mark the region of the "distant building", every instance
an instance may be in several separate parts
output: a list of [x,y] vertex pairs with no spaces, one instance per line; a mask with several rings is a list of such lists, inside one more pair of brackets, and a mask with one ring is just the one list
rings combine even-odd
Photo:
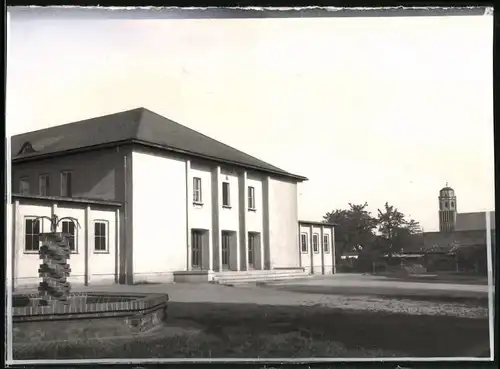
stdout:
[[12,137],[13,240],[14,244],[13,277],[15,285],[34,285],[38,284],[39,246],[38,234],[49,231],[49,223],[36,221],[36,217],[56,215],[60,217],[71,216],[79,220],[80,228],[67,221],[61,222],[59,230],[70,235],[73,252],[70,259],[72,282],[90,284],[102,282],[116,283],[165,282],[180,280],[209,281],[215,273],[261,270],[264,275],[274,269],[304,269],[313,273],[334,273],[335,247],[333,225],[298,221],[297,186],[305,177],[287,172],[143,108],[132,110],[26,133]]
[[[421,245],[419,251],[425,252],[442,253],[453,253],[459,248],[481,248],[486,249],[487,241],[486,212],[457,213],[457,197],[454,190],[447,185],[439,191],[439,232],[425,232],[422,234]],[[493,261],[495,256],[495,213],[493,210],[490,214],[490,233],[492,249]]]

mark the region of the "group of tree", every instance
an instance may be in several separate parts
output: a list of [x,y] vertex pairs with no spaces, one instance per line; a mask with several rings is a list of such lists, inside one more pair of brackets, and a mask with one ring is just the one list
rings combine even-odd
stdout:
[[395,207],[386,202],[382,209],[377,209],[377,213],[374,217],[367,209],[368,203],[362,204],[353,204],[349,203],[348,209],[337,209],[324,215],[324,221],[335,224],[335,230],[336,250],[337,256],[350,252],[356,252],[360,254],[384,255],[388,255],[389,257],[404,250],[413,248],[421,242],[420,236],[422,232],[419,223],[414,220],[407,217]]

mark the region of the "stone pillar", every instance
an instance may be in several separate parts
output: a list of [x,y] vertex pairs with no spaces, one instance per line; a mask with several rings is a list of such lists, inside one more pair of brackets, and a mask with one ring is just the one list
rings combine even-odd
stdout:
[[39,274],[42,279],[38,289],[42,305],[49,305],[56,302],[66,302],[70,291],[70,284],[67,280],[71,270],[67,262],[71,254],[67,238],[62,233],[53,232],[49,233],[44,233],[40,234],[40,239],[43,245],[40,249],[40,259],[44,262],[40,265]]

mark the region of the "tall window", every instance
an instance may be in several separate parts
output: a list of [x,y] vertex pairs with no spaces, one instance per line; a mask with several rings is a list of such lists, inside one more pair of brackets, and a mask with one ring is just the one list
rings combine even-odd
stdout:
[[307,235],[306,233],[302,233],[301,236],[301,252],[303,253],[307,253],[308,251]]
[[72,173],[68,171],[65,171],[61,173],[61,196],[66,197],[72,197]]
[[105,221],[95,221],[94,224],[94,252],[108,252],[108,247],[107,226],[107,222]]
[[40,241],[39,236],[41,229],[40,225],[40,221],[33,218],[25,218],[25,252],[38,252],[40,247]]
[[255,210],[256,206],[255,195],[255,188],[250,186],[248,188],[248,208],[251,210]]
[[48,174],[44,174],[39,176],[39,194],[42,196],[48,196],[50,193],[50,178]]
[[222,205],[225,206],[229,207],[230,205],[230,186],[229,182],[223,182],[222,187]]
[[66,236],[69,240],[69,245],[70,249],[73,253],[77,251],[76,246],[76,230],[75,223],[72,221],[63,221],[61,222],[62,226],[62,233],[65,233]]
[[24,177],[20,179],[19,186],[19,193],[22,194],[26,195],[29,194],[30,190],[30,186],[29,179],[26,177]]
[[202,202],[202,193],[201,178],[195,177],[193,179],[193,202],[196,203],[201,204]]
[[319,253],[319,235],[317,234],[313,234],[313,249],[314,253]]
[[323,249],[325,253],[329,253],[329,236],[330,235],[326,234],[324,235],[323,236]]

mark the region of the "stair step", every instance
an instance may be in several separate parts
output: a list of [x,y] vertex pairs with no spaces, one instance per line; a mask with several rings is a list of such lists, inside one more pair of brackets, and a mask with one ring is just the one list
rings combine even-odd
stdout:
[[299,277],[306,276],[310,275],[308,273],[298,274],[288,274],[282,273],[284,274],[264,275],[245,275],[223,276],[216,276],[213,278],[218,280],[233,279],[256,279],[254,278],[262,279],[266,279],[284,277]]
[[283,276],[254,278],[244,278],[232,279],[226,278],[228,279],[222,279],[214,280],[214,283],[223,284],[239,284],[263,282],[279,281],[297,279],[306,279],[310,277],[309,275],[304,275],[300,276]]

